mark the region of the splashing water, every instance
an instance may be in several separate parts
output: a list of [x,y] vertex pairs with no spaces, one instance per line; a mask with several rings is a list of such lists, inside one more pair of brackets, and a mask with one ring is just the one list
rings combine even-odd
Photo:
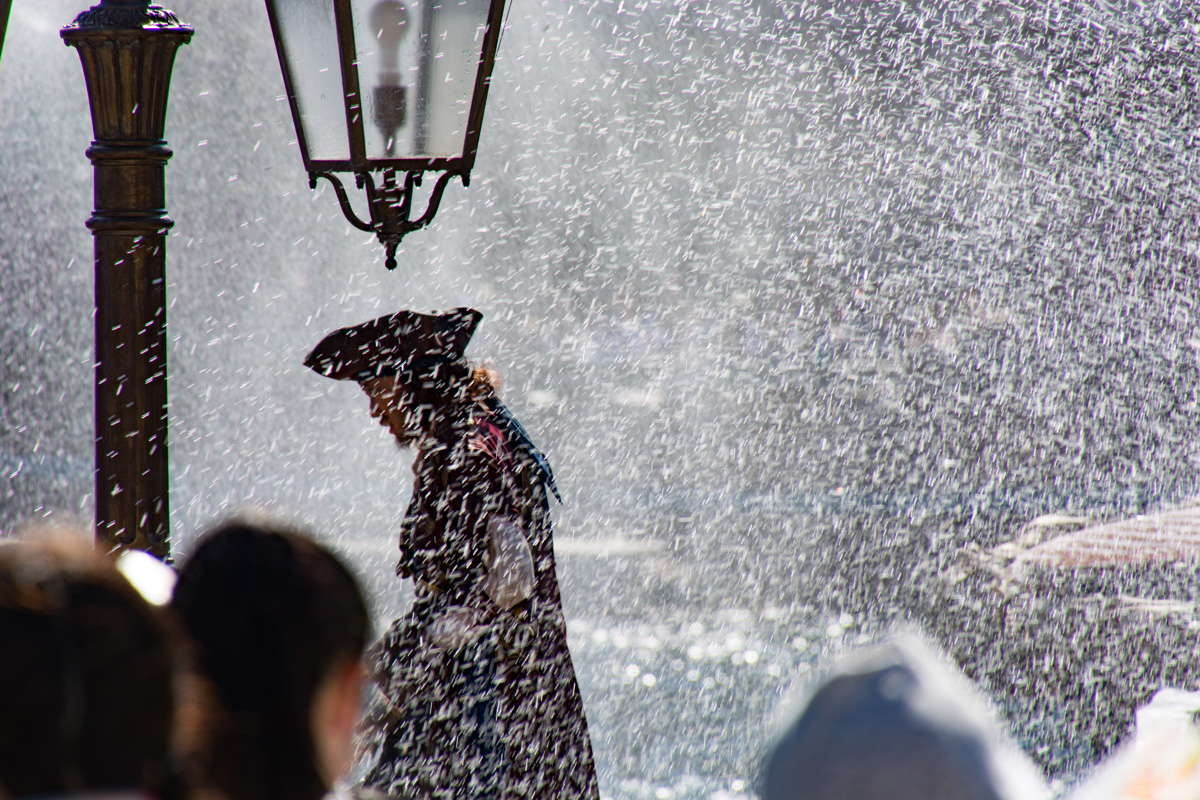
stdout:
[[[749,797],[775,703],[830,655],[896,623],[928,629],[991,694],[1017,737],[1051,774],[1070,780],[1126,733],[1135,707],[1163,684],[1193,684],[1195,561],[1033,572],[1016,585],[996,577],[983,556],[1041,514],[1062,513],[1101,522],[1171,507],[1193,495],[1200,466],[1197,147],[1200,14],[1191,3],[770,2],[766,0],[517,0],[503,38],[472,187],[451,186],[433,226],[403,241],[395,275],[383,270],[381,248],[344,222],[331,192],[307,189],[264,9],[231,0],[178,0],[169,6],[197,30],[177,59],[166,134],[175,154],[168,168],[172,535],[180,555],[211,518],[250,503],[298,517],[327,535],[365,575],[382,621],[409,602],[390,570],[411,476],[353,388],[321,381],[299,362],[325,331],[397,309],[473,305],[487,314],[471,353],[505,375],[504,397],[552,462],[567,503],[555,510],[570,634],[608,798]],[[88,515],[91,501],[91,261],[87,102],[78,58],[56,36],[86,2],[16,2],[0,67],[0,292],[7,313],[0,325],[0,527],[50,514]]]

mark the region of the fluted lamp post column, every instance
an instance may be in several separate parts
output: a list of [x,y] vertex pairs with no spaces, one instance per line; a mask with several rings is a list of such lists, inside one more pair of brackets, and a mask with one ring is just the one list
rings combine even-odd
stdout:
[[106,0],[82,13],[60,33],[66,44],[78,50],[85,73],[95,138],[86,152],[94,167],[94,212],[87,224],[95,236],[95,317],[96,533],[98,545],[107,550],[135,548],[168,558],[167,362],[166,335],[165,235],[173,224],[165,209],[165,167],[172,153],[163,136],[172,66],[177,48],[190,41],[193,31],[168,10],[144,0]]

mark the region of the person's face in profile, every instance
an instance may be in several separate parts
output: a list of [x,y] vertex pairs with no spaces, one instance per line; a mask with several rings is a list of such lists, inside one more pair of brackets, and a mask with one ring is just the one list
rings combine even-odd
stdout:
[[420,440],[425,433],[420,423],[420,415],[418,409],[413,405],[410,393],[392,375],[363,381],[360,385],[369,398],[371,417],[390,430],[399,444],[403,446],[410,445]]
[[361,701],[366,669],[358,658],[345,660],[333,669],[318,689],[313,701],[311,713],[312,734],[315,746],[318,772],[328,787],[332,787],[334,781],[348,773],[354,762],[354,736],[361,712]]

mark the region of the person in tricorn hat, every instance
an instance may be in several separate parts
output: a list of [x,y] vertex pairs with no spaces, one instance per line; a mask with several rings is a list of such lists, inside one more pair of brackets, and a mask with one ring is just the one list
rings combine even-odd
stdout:
[[599,799],[598,786],[583,706],[568,648],[552,545],[548,496],[558,495],[549,466],[521,426],[498,400],[489,371],[470,367],[463,353],[482,315],[462,307],[440,315],[403,311],[331,333],[306,357],[305,364],[325,377],[358,382],[369,398],[371,415],[389,430],[399,445],[416,447],[414,490],[401,530],[398,575],[415,581],[415,599],[410,612],[396,621],[369,655],[380,696],[365,724],[370,755],[360,794],[396,797]]

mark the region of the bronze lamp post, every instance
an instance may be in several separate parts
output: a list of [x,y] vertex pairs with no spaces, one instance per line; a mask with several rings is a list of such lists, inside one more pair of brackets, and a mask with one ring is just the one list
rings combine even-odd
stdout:
[[[333,185],[344,215],[356,228],[375,233],[386,249],[386,267],[394,270],[396,247],[403,236],[431,222],[450,177],[458,176],[466,186],[474,163],[490,78],[503,22],[505,0],[265,0],[304,164],[312,189],[322,177]],[[337,172],[351,172],[368,197],[369,222],[356,215]],[[413,218],[414,192],[425,172],[440,172],[423,213]]]
[[161,558],[169,557],[168,503],[165,235],[173,224],[165,210],[165,166],[172,153],[163,136],[171,72],[177,47],[189,42],[193,32],[172,13],[146,0],[106,0],[82,13],[60,33],[67,45],[77,48],[85,72],[95,139],[86,152],[94,167],[94,212],[87,224],[95,236],[95,317],[96,533],[98,545],[106,549],[141,548]]

